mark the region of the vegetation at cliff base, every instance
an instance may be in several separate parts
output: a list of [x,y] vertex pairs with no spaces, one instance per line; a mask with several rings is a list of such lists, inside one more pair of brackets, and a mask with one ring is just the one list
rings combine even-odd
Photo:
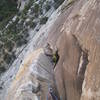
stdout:
[[57,9],[65,0],[54,0],[55,4],[55,8]]
[[17,10],[17,4],[16,0],[0,0],[0,29],[4,28],[5,26],[12,17],[16,14]]

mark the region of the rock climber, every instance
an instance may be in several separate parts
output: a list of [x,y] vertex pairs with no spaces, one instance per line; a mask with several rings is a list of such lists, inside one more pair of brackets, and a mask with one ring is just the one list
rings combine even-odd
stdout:
[[49,92],[47,98],[47,100],[59,100],[55,93],[54,92],[52,88],[49,88]]

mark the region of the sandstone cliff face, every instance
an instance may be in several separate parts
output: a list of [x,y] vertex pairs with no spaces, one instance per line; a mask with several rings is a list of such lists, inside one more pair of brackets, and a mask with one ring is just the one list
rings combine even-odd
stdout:
[[[47,37],[43,43],[49,42],[52,47],[53,48],[57,47],[59,56],[59,60],[54,70],[50,67],[53,65],[47,65],[49,64],[45,61],[49,62],[50,58],[48,61],[46,60],[42,63],[46,63],[45,67],[50,70],[49,68],[51,68],[52,72],[50,76],[54,75],[53,74],[54,72],[55,76],[55,80],[52,78],[48,77],[48,73],[43,76],[47,75],[46,76],[43,80],[45,80],[45,78],[49,78],[47,80],[51,79],[53,81],[49,83],[52,83],[54,86],[57,85],[57,89],[59,93],[59,96],[61,100],[100,100],[100,78],[99,80],[100,74],[100,67],[99,63],[100,57],[99,53],[100,49],[99,37],[100,37],[99,29],[100,23],[100,9],[100,1],[98,0],[77,0],[74,2],[73,0],[69,2],[69,4],[65,2],[62,6],[59,11],[59,16],[55,17],[57,18],[53,24],[49,27],[49,31],[47,31],[48,35],[48,39]],[[7,99],[7,100],[11,100],[11,98],[14,94],[14,100],[19,100],[15,98],[16,97],[17,89],[19,89],[21,84],[29,82],[30,79],[33,83],[36,82],[35,87],[36,89],[38,86],[37,82],[38,80],[41,85],[42,83],[37,77],[31,76],[32,75],[27,73],[31,72],[29,70],[31,67],[33,60],[34,56],[33,58],[34,53],[32,53],[32,54],[24,64],[25,65],[25,69],[24,74],[20,74],[21,68],[19,71],[11,87],[8,92]],[[39,100],[36,93],[35,95],[34,93],[26,95],[28,93],[26,90],[25,94],[21,95],[20,94],[20,99],[23,100],[24,97],[31,97],[32,100]],[[38,94],[42,96],[43,96],[41,100],[46,100],[46,94],[49,90],[47,88],[43,88],[44,87],[43,85],[47,86],[47,83],[44,82],[42,86],[43,89],[43,93]],[[39,50],[39,55],[44,52],[43,51]],[[36,56],[35,61],[38,57],[41,60],[40,56]],[[20,79],[18,76],[22,77]],[[17,88],[16,90],[13,88]],[[45,59],[45,57],[42,58]],[[18,77],[18,80],[16,78]],[[25,63],[27,62],[28,64]],[[24,79],[22,78],[25,77]]]

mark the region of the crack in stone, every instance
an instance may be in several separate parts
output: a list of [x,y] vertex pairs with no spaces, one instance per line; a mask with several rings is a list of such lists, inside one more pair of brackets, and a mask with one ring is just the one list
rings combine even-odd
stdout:
[[79,63],[77,71],[76,75],[77,74],[76,80],[77,84],[76,82],[77,86],[78,91],[79,89],[80,94],[82,94],[82,86],[84,79],[85,75],[84,77],[86,69],[89,62],[88,57],[88,50],[84,49],[83,49],[78,40],[77,36],[73,35],[73,36],[76,40],[76,42],[77,42],[80,49],[80,54]]

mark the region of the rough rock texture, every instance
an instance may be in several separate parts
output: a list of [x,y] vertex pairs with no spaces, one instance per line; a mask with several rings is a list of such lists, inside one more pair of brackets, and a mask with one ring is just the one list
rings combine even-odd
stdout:
[[[100,0],[76,0],[75,2],[72,0],[69,3],[69,4],[65,2],[61,8],[60,12],[61,12],[59,16],[57,16],[56,22],[51,24],[53,25],[49,28],[48,34],[49,33],[48,37],[48,41],[53,48],[57,47],[59,56],[59,60],[54,70],[54,71],[57,87],[61,100],[100,100],[100,78],[99,80],[100,74],[100,63],[99,65],[100,57],[100,39],[99,41],[100,33],[100,28],[99,30],[100,22]],[[29,70],[31,68],[36,68],[31,66],[33,66],[33,64],[37,65],[37,63],[34,63],[33,59],[34,59],[34,53],[33,53],[29,56],[27,62],[25,59],[25,62],[23,66],[24,71],[19,70],[18,74],[17,74],[16,78],[11,86],[10,90],[9,88],[7,99],[12,100],[11,98],[14,94],[15,95],[13,100],[20,100],[21,99],[16,99],[18,89],[20,90],[20,84],[23,84],[23,81],[25,85],[21,87],[21,89],[26,89],[28,86],[31,91],[32,91],[32,87],[34,87],[34,91],[35,93],[31,94],[26,91],[25,94],[19,96],[24,97],[25,97],[26,92],[28,96],[32,97],[32,99],[37,100],[38,100],[36,93],[38,91],[39,84],[38,84],[37,80],[42,84],[41,78],[38,79],[38,78],[33,75],[32,77]],[[48,61],[45,57],[41,58],[40,56],[35,56],[35,59],[39,58],[38,61],[44,59],[46,60],[42,63],[47,65],[46,66],[48,70],[49,72],[52,65],[45,62],[50,62],[50,58]],[[41,72],[41,77],[47,80],[49,79],[54,81],[50,83],[56,82],[55,81],[52,77],[53,73],[50,73],[50,77],[48,73],[45,74]],[[40,95],[44,97],[40,100],[45,100],[46,98],[47,89],[44,88],[42,89],[46,91],[41,92],[43,93]],[[43,88],[43,85],[47,86],[47,83],[44,82],[42,86]],[[29,82],[29,78],[32,82],[30,83],[26,83]],[[37,82],[34,86],[34,81]],[[36,55],[38,55],[39,54],[35,52]],[[38,68],[40,66],[37,66],[36,69]],[[37,73],[34,74],[37,76]],[[18,92],[19,95],[21,93],[19,92]],[[42,50],[38,51],[41,52],[41,51]],[[23,71],[24,73],[21,72]]]
[[35,51],[30,53],[30,55],[29,55],[25,58],[23,63],[21,65],[19,70],[17,74],[8,91],[8,93],[6,99],[7,100],[12,100],[12,96],[13,98],[13,100],[46,100],[48,93],[48,88],[49,88],[48,86],[50,85],[54,87],[55,87],[54,80],[53,69],[53,65],[50,61],[50,58],[44,54],[43,49],[39,49]]
[[[100,41],[99,43],[100,31],[99,27],[100,25],[100,1],[98,0],[77,0],[73,5],[68,8],[67,6],[63,10],[63,12],[52,27],[51,31],[49,32],[51,33],[48,40],[51,44],[52,45],[57,45],[58,51],[59,49],[59,54],[60,58],[55,70],[56,79],[60,96],[62,99],[63,100],[100,100],[100,78],[99,80],[100,74],[100,66],[99,62],[100,58]],[[85,77],[84,77],[84,73],[85,73]],[[83,80],[84,78],[84,81],[83,83]],[[68,9],[66,10],[67,7]],[[82,85],[84,82],[83,86]]]

